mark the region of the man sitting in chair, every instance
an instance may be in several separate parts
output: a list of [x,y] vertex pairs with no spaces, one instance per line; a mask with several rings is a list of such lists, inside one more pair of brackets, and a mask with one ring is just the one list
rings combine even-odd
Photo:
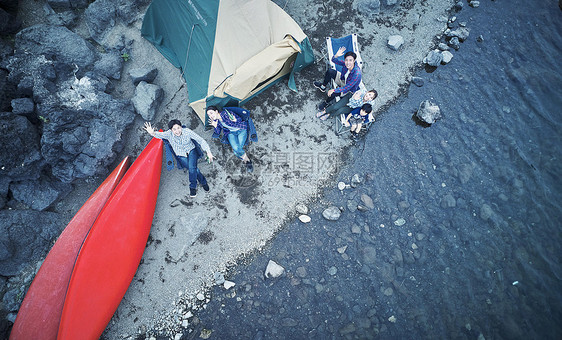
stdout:
[[[331,101],[340,96],[350,96],[359,89],[362,77],[361,73],[361,69],[355,62],[357,57],[356,53],[349,51],[344,54],[346,48],[342,46],[332,58],[332,62],[342,66],[342,72],[337,71],[330,68],[326,71],[323,83],[315,81],[313,85],[325,93],[328,83],[333,79],[336,83],[337,87],[335,89],[331,89],[327,92],[328,98],[319,104],[318,108],[320,111],[324,110],[326,106],[330,105]],[[344,60],[337,59],[343,55],[344,55]]]

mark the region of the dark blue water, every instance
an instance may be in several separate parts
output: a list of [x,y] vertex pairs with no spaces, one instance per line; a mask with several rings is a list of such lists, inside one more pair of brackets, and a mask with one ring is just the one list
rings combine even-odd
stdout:
[[[465,8],[457,15],[472,31],[450,63],[428,74],[420,70],[418,75],[426,79],[423,88],[411,86],[405,96],[380,115],[367,134],[350,149],[350,163],[337,178],[346,182],[356,173],[365,181],[357,188],[343,191],[328,188],[321,201],[312,206],[312,224],[291,223],[277,236],[263,253],[251,258],[246,265],[234,268],[227,278],[237,283],[229,292],[220,287],[213,289],[211,303],[192,320],[183,338],[198,338],[203,329],[211,330],[213,339],[365,339],[562,339],[561,195],[562,137],[562,13],[556,1],[483,1],[478,9]],[[445,117],[428,128],[417,126],[411,117],[421,101],[432,98],[440,107]],[[286,275],[276,280],[262,278],[264,270],[270,258],[286,268]],[[329,203],[347,208],[338,222],[327,222],[320,213]],[[363,193],[372,198],[376,208],[363,213],[354,209]],[[398,227],[394,222],[401,219],[406,223]]]

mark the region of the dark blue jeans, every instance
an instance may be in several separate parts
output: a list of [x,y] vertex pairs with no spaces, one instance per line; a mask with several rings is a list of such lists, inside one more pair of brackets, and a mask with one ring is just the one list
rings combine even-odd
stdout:
[[198,180],[201,185],[206,185],[207,183],[206,179],[200,171],[197,166],[198,159],[198,155],[195,149],[188,153],[188,157],[180,156],[179,155],[178,160],[184,168],[188,168],[189,176],[190,188],[196,189]]
[[[326,71],[323,83],[326,87],[330,82],[331,80],[336,78],[337,76],[337,71],[333,69],[330,68]],[[336,93],[334,92],[330,97],[329,95],[325,101],[327,104],[331,102],[334,98],[341,95],[340,93]]]

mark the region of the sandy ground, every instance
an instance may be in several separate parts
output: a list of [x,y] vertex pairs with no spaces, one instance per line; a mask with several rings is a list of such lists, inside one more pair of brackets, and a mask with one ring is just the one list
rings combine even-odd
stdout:
[[[345,150],[351,143],[350,138],[336,136],[332,121],[322,122],[315,118],[317,104],[323,95],[311,86],[312,81],[322,79],[325,69],[325,36],[338,37],[355,32],[358,36],[364,63],[363,80],[367,87],[376,89],[379,93],[375,109],[382,109],[394,100],[408,81],[412,69],[421,65],[422,58],[435,46],[434,37],[446,29],[447,10],[454,4],[451,0],[403,0],[393,7],[383,7],[380,15],[373,17],[359,15],[341,20],[352,1],[277,1],[301,26],[310,39],[317,56],[317,62],[305,69],[297,78],[298,94],[288,90],[285,79],[250,101],[245,107],[251,110],[260,141],[251,145],[247,151],[256,164],[252,176],[246,173],[229,148],[210,138],[211,132],[206,130],[187,104],[188,94],[179,72],[149,43],[139,35],[144,9],[132,26],[115,28],[108,39],[118,39],[122,35],[133,41],[130,60],[125,63],[122,80],[116,84],[115,97],[131,98],[135,89],[127,74],[131,68],[157,66],[159,73],[154,83],[164,88],[165,98],[153,122],[156,127],[165,127],[170,119],[177,118],[209,141],[217,160],[213,164],[199,163],[210,184],[210,192],[199,191],[196,199],[189,198],[187,173],[182,170],[167,171],[163,169],[158,200],[150,237],[136,275],[104,335],[111,339],[131,338],[146,330],[158,330],[172,335],[181,325],[177,317],[189,307],[188,301],[213,284],[213,273],[225,271],[247,255],[260,250],[288,220],[296,217],[294,205],[316,199],[323,185],[333,185],[329,180],[347,158]],[[150,138],[142,129],[142,120],[139,116],[130,131],[123,155],[137,156]],[[57,207],[67,212],[76,211],[94,189],[97,179],[83,185]],[[403,35],[405,43],[398,52],[386,47],[387,38],[395,34]],[[79,34],[87,34],[83,25],[77,25]]]

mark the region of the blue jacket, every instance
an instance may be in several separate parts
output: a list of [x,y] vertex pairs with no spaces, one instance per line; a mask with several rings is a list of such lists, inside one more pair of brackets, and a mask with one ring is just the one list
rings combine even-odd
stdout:
[[[257,142],[258,140],[257,133],[253,121],[250,116],[250,111],[237,107],[225,107],[224,109],[231,111],[240,117],[242,120],[247,121],[247,133],[248,137],[244,145],[248,145],[250,141]],[[214,131],[212,137],[215,138],[219,138],[223,144],[230,144],[227,137],[230,131],[226,127],[222,126],[220,130],[222,133]]]

